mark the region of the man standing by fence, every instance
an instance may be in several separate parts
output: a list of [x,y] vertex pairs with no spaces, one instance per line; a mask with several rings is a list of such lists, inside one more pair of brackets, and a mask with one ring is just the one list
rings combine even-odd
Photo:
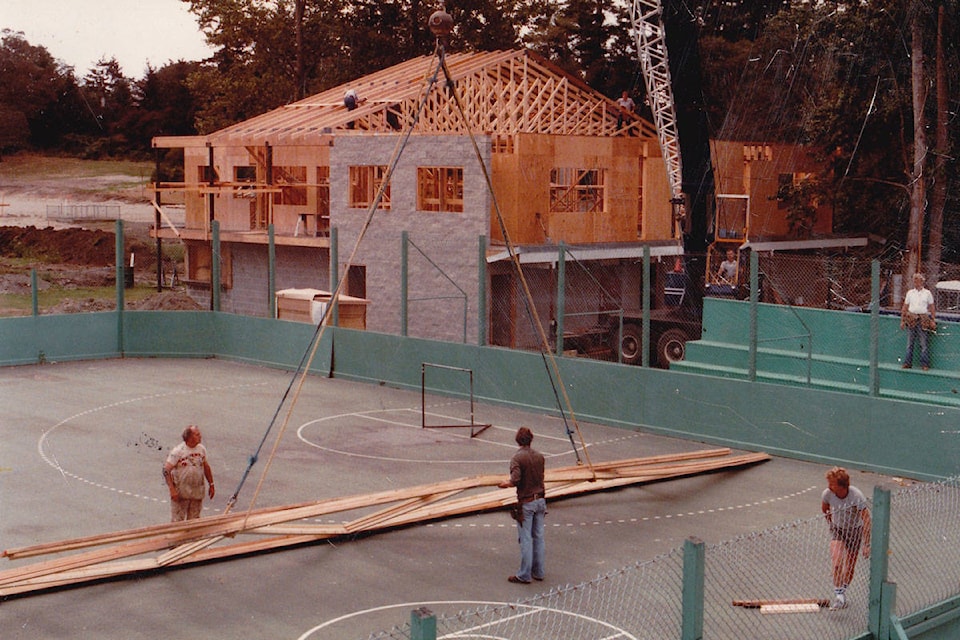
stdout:
[[510,480],[497,485],[502,488],[516,487],[518,504],[513,516],[516,521],[521,553],[520,567],[517,573],[508,577],[508,581],[514,583],[529,584],[533,580],[543,580],[545,568],[544,518],[546,510],[544,476],[545,470],[545,460],[543,455],[530,447],[534,436],[528,427],[519,427],[515,439],[520,448],[510,460]]
[[936,330],[935,313],[935,305],[933,295],[924,285],[925,276],[921,273],[915,273],[913,277],[914,287],[906,293],[902,307],[900,329],[906,328],[908,332],[906,355],[902,367],[909,370],[912,366],[914,347],[919,340],[920,348],[920,360],[921,368],[925,371],[929,369],[930,363],[927,332]]
[[835,467],[826,473],[828,487],[822,493],[822,509],[828,523],[831,537],[830,545],[834,590],[834,598],[830,605],[830,610],[842,609],[847,606],[846,590],[853,578],[859,552],[862,547],[864,558],[869,557],[870,552],[871,522],[870,513],[865,496],[858,488],[850,485],[850,479],[846,470],[840,467]]

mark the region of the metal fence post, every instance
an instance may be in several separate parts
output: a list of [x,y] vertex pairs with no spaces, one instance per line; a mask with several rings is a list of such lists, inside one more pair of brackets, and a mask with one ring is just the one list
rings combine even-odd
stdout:
[[411,612],[411,640],[436,640],[437,636],[436,625],[436,617],[430,610],[425,607],[421,607]]
[[116,265],[115,272],[117,323],[117,338],[118,352],[122,354],[124,350],[123,331],[123,313],[125,302],[124,297],[125,279],[125,256],[123,219],[117,219],[115,225],[115,253]]
[[38,292],[39,292],[37,272],[35,268],[31,268],[31,293],[32,315],[35,317],[39,315],[39,303]]
[[643,247],[643,266],[642,289],[642,334],[641,357],[641,366],[645,368],[650,366],[650,295],[651,284],[650,271],[650,248],[648,244]]
[[759,280],[758,272],[759,270],[759,263],[757,251],[750,251],[750,319],[749,342],[749,381],[756,381],[757,371],[758,329]]
[[[330,262],[329,266],[330,274],[330,284],[329,288],[332,293],[336,288],[339,281],[338,232],[337,227],[331,227],[330,232]],[[337,300],[331,300],[330,319],[329,324],[333,326],[338,326],[339,322],[339,306],[336,304]]]
[[268,224],[268,263],[267,267],[268,271],[268,316],[271,318],[277,318],[276,305],[276,258],[275,235],[275,229],[274,224]]
[[890,491],[879,487],[874,488],[872,515],[870,562],[868,629],[875,637],[879,638],[880,629],[884,626],[884,612],[892,611],[892,603],[886,602],[885,593],[895,594],[895,590],[889,591],[886,585],[889,562],[888,558],[890,517]]
[[487,342],[487,264],[486,259],[487,241],[486,236],[480,234],[478,245],[478,295],[477,304],[478,326],[478,346],[485,346]]
[[871,268],[871,296],[870,311],[871,315],[870,328],[870,395],[875,397],[879,395],[879,320],[880,298],[880,264],[878,260],[873,260]]
[[220,225],[218,220],[213,220],[211,224],[212,230],[211,280],[211,310],[219,312],[221,308],[220,302],[221,286],[221,255],[220,232]]
[[560,241],[559,246],[557,266],[557,309],[555,321],[555,331],[556,335],[555,344],[555,351],[557,356],[562,356],[564,348],[565,303],[565,261],[566,245]]
[[408,252],[409,240],[407,231],[403,231],[401,235],[400,276],[400,314],[401,336],[408,336]]
[[682,619],[681,636],[682,640],[701,640],[703,636],[703,621],[705,582],[705,544],[694,536],[684,541],[682,600]]

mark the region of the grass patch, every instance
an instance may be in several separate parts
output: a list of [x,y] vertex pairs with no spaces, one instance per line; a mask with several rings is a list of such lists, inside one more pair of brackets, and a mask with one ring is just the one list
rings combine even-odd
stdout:
[[16,154],[11,156],[5,156],[0,164],[0,181],[28,178],[83,178],[122,175],[128,176],[138,184],[149,181],[155,163],[149,162],[122,160],[85,160],[76,158],[49,156],[30,154]]
[[[74,302],[78,304],[91,300],[108,302],[115,305],[116,297],[116,288],[112,286],[67,288],[52,287],[38,292],[37,296],[39,313],[44,314],[48,310],[68,302]],[[33,305],[31,294],[16,294],[6,293],[0,295],[0,317],[8,317],[27,316],[32,314]],[[138,285],[124,290],[125,306],[141,301],[156,293],[156,286]]]

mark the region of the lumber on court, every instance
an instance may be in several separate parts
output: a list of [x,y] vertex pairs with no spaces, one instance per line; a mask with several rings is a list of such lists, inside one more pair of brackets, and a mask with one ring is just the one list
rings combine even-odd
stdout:
[[[496,488],[503,475],[481,475],[399,489],[219,515],[185,522],[167,523],[128,530],[5,550],[2,555],[12,561],[51,555],[58,556],[0,572],[0,598],[97,580],[242,555],[366,532],[374,532],[471,513],[502,509],[516,502],[515,490]],[[545,476],[546,496],[550,499],[752,465],[771,459],[764,453],[732,454],[729,448],[721,448],[682,453],[550,469]],[[315,524],[298,521],[362,509],[363,513],[343,525]],[[253,534],[258,539],[238,541],[236,535]]]
[[794,599],[776,599],[738,600],[732,602],[732,606],[740,606],[746,608],[761,608],[765,606],[786,605],[814,605],[818,607],[825,607],[829,606],[829,599],[800,598]]
[[796,603],[794,604],[769,604],[761,605],[760,610],[761,614],[807,613],[817,612],[821,609],[817,603]]

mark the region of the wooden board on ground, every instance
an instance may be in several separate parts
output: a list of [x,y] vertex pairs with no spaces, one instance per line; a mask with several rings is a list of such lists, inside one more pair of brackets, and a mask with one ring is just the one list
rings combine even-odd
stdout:
[[[471,513],[502,509],[516,502],[515,490],[497,488],[502,475],[480,475],[405,488],[221,515],[184,522],[169,523],[63,541],[8,549],[2,555],[12,561],[49,555],[56,557],[0,572],[0,598],[86,582],[241,555],[362,533],[379,531]],[[550,499],[746,466],[769,460],[770,455],[759,453],[734,454],[727,448],[592,464],[551,469],[546,472],[546,497]],[[303,521],[331,514],[364,511],[345,525],[311,524]],[[254,540],[237,541],[239,534],[260,536]]]

